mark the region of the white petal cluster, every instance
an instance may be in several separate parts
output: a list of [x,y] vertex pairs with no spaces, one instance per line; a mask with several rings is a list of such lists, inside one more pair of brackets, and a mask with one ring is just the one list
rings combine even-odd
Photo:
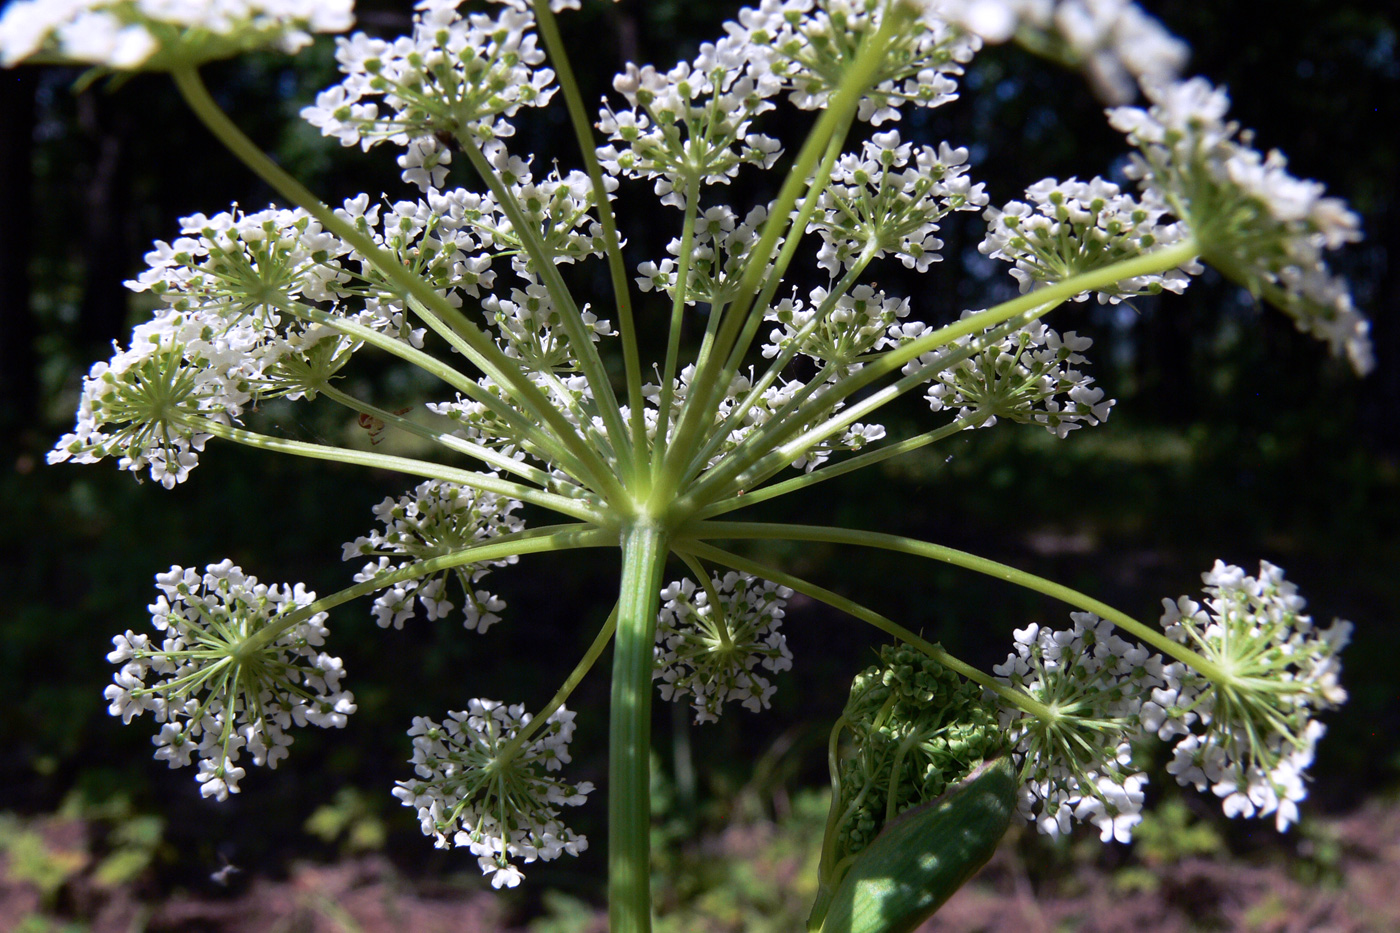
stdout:
[[[531,371],[548,373],[575,372],[579,367],[577,356],[564,329],[563,320],[553,303],[547,288],[530,276],[524,289],[512,288],[509,300],[490,294],[482,303],[483,310],[493,317],[501,335],[506,355],[523,361]],[[601,337],[614,334],[610,321],[595,316],[586,305],[579,311],[583,326],[596,344]]]
[[[1169,208],[1149,195],[1143,202],[1121,192],[1118,186],[1097,176],[1090,181],[1044,179],[1026,190],[1027,202],[1013,201],[1001,208],[989,207],[984,215],[989,229],[978,250],[985,255],[1013,263],[1012,273],[1022,292],[1113,264],[1184,239],[1187,235],[1184,224],[1162,222]],[[1116,303],[1135,296],[1159,293],[1164,290],[1180,294],[1189,283],[1189,274],[1199,274],[1201,266],[1193,260],[1177,269],[1124,279],[1095,293],[1100,303]],[[1090,295],[1084,291],[1071,300],[1085,301]]]
[[1089,613],[1074,613],[1072,630],[1056,631],[1033,624],[1015,632],[1015,652],[993,670],[1006,685],[1019,688],[1049,709],[1051,716],[1041,719],[1007,706],[999,716],[1008,731],[1024,783],[1018,799],[1018,812],[1041,832],[1052,835],[1069,832],[1074,820],[1094,823],[1104,841],[1128,842],[1140,816],[1147,777],[1133,768],[1130,743],[1141,733],[1141,710],[1151,690],[1164,682],[1161,658],[1115,635],[1113,625]]
[[543,66],[546,57],[537,44],[534,14],[527,4],[507,1],[498,13],[461,13],[458,0],[419,0],[413,19],[413,33],[390,42],[360,33],[338,40],[336,57],[345,80],[320,93],[314,104],[301,110],[301,117],[346,146],[359,145],[366,150],[384,141],[407,148],[412,141],[442,136],[475,145],[515,132],[509,120],[522,107],[544,107],[556,92],[553,70]]
[[1142,78],[1176,80],[1189,57],[1189,47],[1131,0],[919,0],[931,14],[955,23],[989,42],[1003,42],[1013,38],[1030,49],[1083,71],[1100,99],[1110,104],[1125,104],[1138,96],[1137,81]]
[[655,191],[663,203],[684,209],[687,186],[728,184],[744,164],[770,169],[783,152],[777,140],[751,130],[754,118],[774,107],[771,99],[782,87],[753,68],[753,49],[733,35],[714,44],[704,43],[696,60],[680,63],[666,73],[629,63],[626,70],[614,78],[613,88],[626,99],[628,109],[602,108],[597,127],[611,142],[596,151],[601,165],[611,176],[654,180]]
[[35,56],[126,70],[163,67],[174,62],[196,63],[262,47],[273,47],[293,53],[311,42],[311,32],[341,32],[353,25],[353,0],[12,0],[0,18],[0,67],[9,67]]
[[129,349],[117,351],[111,361],[95,363],[84,380],[74,431],[62,436],[47,456],[47,462],[93,463],[110,456],[119,457],[119,468],[137,473],[149,469],[151,478],[169,489],[187,478],[210,435],[200,427],[200,419],[225,420],[231,408],[236,414],[247,394],[236,380],[232,384],[216,377],[189,346],[203,328],[188,316],[171,311],[135,329]]
[[658,681],[663,700],[689,700],[696,715],[696,723],[716,722],[725,702],[733,700],[755,713],[767,707],[776,687],[755,669],[760,668],[773,673],[791,669],[792,656],[779,629],[791,589],[734,570],[709,582],[719,602],[712,605],[709,591],[686,577],[663,588],[656,637],[654,680]]
[[769,342],[762,346],[763,357],[771,359],[782,354],[801,354],[822,363],[836,364],[842,372],[853,371],[867,354],[899,342],[889,335],[910,312],[909,300],[888,295],[868,285],[859,285],[847,292],[831,292],[821,287],[813,289],[806,304],[796,299],[786,299],[770,307],[764,319],[780,324],[771,331]]
[[393,795],[417,811],[424,834],[433,837],[438,848],[468,847],[495,888],[517,886],[524,876],[514,859],[526,864],[579,854],[587,848],[587,839],[560,822],[560,807],[582,805],[594,788],[589,781],[571,785],[552,774],[571,760],[567,747],[573,736],[575,713],[562,707],[550,716],[543,727],[517,746],[512,740],[533,721],[522,705],[508,706],[490,699],[473,699],[463,711],[450,711],[443,723],[417,716],[408,734],[413,738],[415,779],[397,782]]
[[1109,111],[1110,122],[1138,149],[1128,170],[1150,200],[1163,202],[1185,221],[1202,245],[1205,261],[1293,317],[1298,328],[1327,343],[1334,354],[1345,355],[1358,374],[1368,372],[1374,363],[1367,319],[1355,308],[1345,282],[1331,273],[1323,257],[1325,252],[1360,239],[1359,220],[1340,199],[1324,196],[1323,184],[1289,175],[1284,156],[1275,149],[1264,156],[1250,146],[1250,135],[1225,119],[1229,106],[1228,96],[1200,77],[1181,83],[1145,81],[1143,88],[1152,105],[1147,109],[1123,107]]
[[896,130],[876,134],[862,145],[861,155],[845,154],[834,165],[830,184],[820,193],[819,211],[806,230],[819,233],[824,243],[818,255],[819,265],[835,277],[854,266],[858,260],[869,261],[892,253],[905,267],[924,273],[933,262],[940,261],[943,243],[936,235],[939,221],[950,212],[980,209],[988,203],[983,184],[973,185],[966,174],[968,150],[943,143],[936,149],[903,142]]
[[285,311],[287,305],[300,300],[327,301],[335,296],[335,286],[349,277],[339,260],[350,250],[301,209],[286,210],[274,206],[248,214],[236,206],[210,217],[200,213],[181,218],[181,235],[171,243],[158,240],[145,258],[149,267],[126,285],[136,292],[150,292],[177,310],[196,310],[235,319],[247,314],[264,320]]
[[[781,82],[795,106],[808,110],[823,109],[853,62],[878,29],[888,5],[854,0],[765,0],[759,7],[741,9],[737,22],[726,25],[731,37],[743,39],[772,80]],[[900,118],[900,110],[906,103],[931,109],[957,98],[957,77],[981,45],[981,39],[929,12],[896,35],[880,66],[874,87],[860,102],[857,117],[875,126]]]
[[[769,215],[764,205],[756,205],[742,219],[731,207],[720,205],[704,210],[694,222],[686,286],[686,304],[726,305],[737,295],[739,281],[748,261],[748,255]],[[672,258],[640,263],[635,280],[640,291],[658,290],[673,296],[679,280],[679,264],[683,243],[679,237],[668,242],[667,251]]]
[[128,721],[149,711],[160,726],[155,757],[173,768],[197,763],[202,796],[223,800],[237,792],[246,770],[236,764],[245,751],[255,764],[273,768],[288,752],[291,725],[341,728],[356,709],[353,695],[339,686],[344,671],[340,660],[320,650],[327,634],[326,613],[317,613],[286,627],[282,619],[315,601],[315,595],[301,585],[265,585],[227,560],[206,566],[204,573],[177,566],[155,577],[161,594],[150,608],[155,637],[130,631],[114,638],[108,661],[122,666],[105,693],[111,714]]
[[[925,396],[933,411],[953,409],[972,426],[992,426],[1000,417],[1021,423],[1039,424],[1061,439],[1084,425],[1096,425],[1106,420],[1115,401],[1105,398],[1103,390],[1078,368],[1088,363],[1082,352],[1092,345],[1092,340],[1067,331],[1063,336],[1038,321],[1001,336],[958,337],[947,350],[926,353],[904,367],[906,376],[926,370],[932,383]],[[925,329],[922,324],[899,327],[900,339],[914,339]],[[950,355],[962,358],[947,368],[937,369]]]
[[[94,364],[84,381],[74,430],[61,438],[48,456],[48,462],[91,463],[109,457],[119,457],[119,468],[139,473],[148,469],[152,479],[169,489],[187,478],[210,435],[209,426],[234,422],[256,400],[280,396],[295,398],[312,394],[343,366],[360,344],[331,330],[279,312],[276,307],[324,286],[322,264],[307,253],[307,240],[318,244],[320,237],[301,220],[291,226],[291,236],[273,235],[251,215],[240,236],[231,228],[158,246],[146,259],[153,267],[128,286],[138,291],[150,290],[171,306],[134,330],[128,348],[116,347],[112,359]],[[230,219],[226,213],[211,220],[200,215],[184,219],[187,226]]]
[[1273,816],[1280,831],[1298,819],[1297,803],[1306,796],[1305,770],[1312,764],[1316,743],[1326,731],[1315,715],[1345,703],[1347,693],[1340,685],[1340,651],[1349,641],[1352,624],[1339,619],[1325,630],[1315,626],[1294,586],[1277,566],[1261,561],[1258,576],[1248,576],[1243,569],[1219,561],[1204,575],[1206,599],[1202,605],[1186,597],[1165,601],[1162,622],[1168,636],[1201,655],[1224,671],[1224,680],[1213,680],[1188,669],[1155,704],[1151,722],[1161,721],[1161,736],[1181,735],[1168,768],[1180,783],[1220,796],[1227,816]]
[[[430,558],[445,556],[501,535],[524,530],[524,521],[513,513],[522,505],[516,500],[432,479],[420,485],[408,496],[386,498],[373,511],[384,527],[343,546],[343,560],[372,558],[353,579],[363,583]],[[388,585],[374,601],[373,612],[380,627],[400,629],[421,604],[430,621],[448,617],[456,607],[448,590],[449,575],[456,578],[463,594],[465,626],[469,631],[484,632],[501,618],[498,614],[506,606],[503,599],[476,585],[495,568],[515,564],[516,556],[503,559],[468,564]]]

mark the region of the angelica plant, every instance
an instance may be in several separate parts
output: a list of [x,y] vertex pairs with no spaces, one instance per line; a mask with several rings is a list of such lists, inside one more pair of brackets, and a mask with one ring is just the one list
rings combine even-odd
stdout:
[[[600,105],[582,100],[555,17],[580,2],[419,0],[409,36],[337,38],[341,80],[301,110],[306,121],[347,147],[394,152],[407,190],[324,203],[255,147],[216,106],[198,73],[205,61],[268,45],[288,51],[351,25],[351,0],[15,0],[0,21],[2,61],[84,61],[103,73],[167,71],[193,112],[286,203],[188,216],[128,285],[160,309],[84,381],[76,425],[49,453],[51,463],[107,460],[169,488],[188,481],[212,442],[399,472],[418,485],[374,508],[379,526],[344,547],[355,584],[320,599],[299,584],[263,585],[230,562],[158,574],[152,629],[115,638],[111,713],[157,720],[156,757],[175,768],[195,763],[205,796],[238,794],[247,762],[272,767],[289,752],[291,725],[341,726],[356,709],[339,660],[323,651],[329,611],[364,596],[384,629],[456,620],[481,637],[510,614],[485,577],[548,553],[607,547],[620,553],[617,604],[564,684],[538,711],[482,697],[413,720],[411,772],[393,791],[438,846],[467,848],[496,887],[518,885],[526,865],[589,849],[563,819],[594,787],[566,778],[575,719],[565,700],[611,646],[608,902],[615,933],[649,930],[649,723],[654,691],[712,722],[735,704],[760,713],[795,662],[780,628],[793,593],[819,599],[892,636],[880,664],[857,677],[831,742],[833,800],[811,929],[909,930],[977,867],[1015,813],[1050,835],[1090,822],[1105,840],[1129,840],[1150,778],[1135,768],[1131,746],[1152,736],[1175,742],[1169,775],[1220,797],[1227,814],[1295,822],[1324,713],[1344,701],[1337,658],[1351,626],[1316,627],[1283,572],[1265,562],[1256,577],[1222,562],[1205,575],[1205,598],[1169,600],[1157,627],[1071,589],[975,554],[871,530],[742,521],[742,510],[977,429],[1045,430],[1061,439],[1109,420],[1114,402],[1088,373],[1090,339],[1041,320],[1062,305],[1182,292],[1207,263],[1284,312],[1364,375],[1372,363],[1366,322],[1325,256],[1360,237],[1356,215],[1228,120],[1228,96],[1202,78],[1180,78],[1187,48],[1128,0],[767,0],[741,10],[719,38],[668,70],[628,63]],[[965,67],[986,43],[1010,40],[1085,71],[1131,150],[1125,181],[1044,178],[1013,202],[994,203],[957,140],[922,144],[896,128],[907,111],[952,104]],[[715,543],[759,538],[900,552],[989,574],[1060,599],[1074,611],[1064,631],[1004,621],[1015,645],[1006,662],[984,673],[867,605]],[[886,293],[872,278],[881,261],[932,276],[942,260],[940,230],[960,213],[985,219],[984,255],[1007,263],[1021,295],[950,321],[921,321],[918,297]],[[428,442],[439,457],[408,457],[297,440],[249,428],[248,412],[271,398],[339,405],[373,432],[402,431]],[[383,410],[344,389],[358,354],[380,353],[421,369],[438,387],[417,412]],[[517,122],[561,101],[579,143],[577,169],[548,168],[513,146]],[[614,212],[655,199],[672,211],[674,237],[661,248],[623,244]],[[927,401],[929,429],[895,439],[878,420],[883,407],[910,393]],[[816,114],[797,148],[764,132],[767,115],[787,105]],[[777,171],[776,196],[760,204],[731,204],[726,187],[741,174]],[[603,266],[609,289],[581,295],[568,266]],[[645,312],[668,322],[663,346],[644,346],[636,321]],[[800,282],[798,256],[811,255],[826,281]],[[704,316],[703,338],[691,346],[686,321]]]

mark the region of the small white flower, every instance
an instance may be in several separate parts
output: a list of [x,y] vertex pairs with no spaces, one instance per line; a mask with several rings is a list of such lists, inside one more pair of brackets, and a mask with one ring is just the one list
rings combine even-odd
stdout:
[[[292,724],[341,728],[356,708],[352,694],[340,688],[343,666],[340,659],[316,650],[327,634],[324,612],[315,614],[289,626],[281,624],[286,615],[314,603],[316,595],[300,585],[263,585],[227,560],[207,566],[204,573],[176,566],[156,577],[161,596],[150,607],[153,627],[163,635],[159,645],[132,631],[114,638],[109,660],[123,665],[105,692],[111,715],[121,715],[125,723],[149,711],[162,726],[154,740],[156,758],[174,767],[188,766],[197,754],[201,795],[221,800],[236,792],[245,770],[233,765],[242,749],[249,752],[255,765],[274,768],[293,740],[287,733]],[[264,633],[270,628],[279,631],[269,639]]]
[[654,679],[659,681],[663,700],[689,698],[698,722],[716,722],[725,702],[733,699],[754,713],[767,708],[775,687],[754,669],[760,667],[774,673],[790,669],[793,658],[779,629],[791,589],[733,571],[709,581],[720,601],[717,607],[711,604],[709,592],[687,578],[672,583],[661,591],[662,602],[656,634]]
[[532,722],[522,705],[507,707],[497,701],[475,698],[464,711],[452,711],[441,724],[425,717],[415,718],[411,730],[415,779],[397,782],[393,795],[418,810],[422,830],[442,848],[466,847],[476,856],[483,874],[491,876],[493,887],[515,887],[524,877],[515,861],[551,860],[562,854],[576,855],[587,849],[587,840],[559,822],[560,807],[582,805],[594,788],[590,782],[570,784],[548,774],[570,759],[566,750],[574,731],[574,713],[561,707],[522,745],[512,740]]
[[[426,481],[407,496],[385,499],[373,510],[385,528],[343,545],[343,560],[373,558],[354,576],[357,582],[369,581],[424,559],[445,555],[491,538],[523,530],[524,522],[514,514],[522,502],[440,481]],[[513,565],[515,556],[493,561],[467,564],[421,578],[390,585],[376,598],[373,611],[380,626],[399,628],[414,615],[415,601],[426,609],[429,620],[447,617],[456,606],[447,595],[447,576],[457,579],[464,598],[465,628],[482,633],[499,619],[506,602],[476,585],[495,568]]]
[[1347,697],[1337,681],[1341,666],[1337,655],[1349,639],[1351,624],[1340,620],[1320,631],[1302,611],[1306,604],[1278,567],[1262,561],[1258,576],[1249,576],[1242,568],[1219,562],[1203,576],[1207,598],[1202,605],[1186,597],[1165,601],[1161,623],[1169,637],[1207,659],[1220,673],[1211,677],[1181,666],[1179,687],[1164,695],[1151,721],[1162,724],[1159,735],[1182,734],[1167,770],[1181,783],[1221,796],[1227,816],[1274,816],[1281,831],[1297,819],[1297,802],[1307,796],[1302,774],[1312,762],[1316,744],[1326,730],[1315,714],[1338,707]]

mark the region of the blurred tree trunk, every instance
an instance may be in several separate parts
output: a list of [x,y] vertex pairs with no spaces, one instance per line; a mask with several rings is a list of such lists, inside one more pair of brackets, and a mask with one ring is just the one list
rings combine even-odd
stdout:
[[83,179],[83,287],[74,346],[94,359],[108,357],[111,340],[123,340],[127,336],[124,280],[131,277],[129,258],[132,248],[129,230],[131,181],[125,141],[133,135],[131,106],[139,106],[139,101],[120,101],[99,87],[77,97],[77,118],[79,134],[87,151],[80,155],[88,176]]
[[27,70],[0,72],[0,158],[0,268],[0,318],[6,331],[0,343],[0,432],[5,439],[0,450],[10,450],[17,439],[36,426],[39,414],[38,372],[29,270],[34,234],[31,164],[35,110],[36,72]]

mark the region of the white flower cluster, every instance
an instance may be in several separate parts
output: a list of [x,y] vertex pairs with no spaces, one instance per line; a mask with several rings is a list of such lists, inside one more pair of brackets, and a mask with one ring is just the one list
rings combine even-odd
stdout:
[[898,131],[877,133],[862,145],[862,154],[843,154],[834,167],[830,183],[822,192],[818,203],[819,211],[806,230],[819,233],[823,241],[817,263],[835,278],[858,262],[895,254],[905,267],[926,273],[931,263],[939,261],[943,242],[935,236],[939,221],[949,212],[975,210],[988,204],[983,184],[973,185],[966,175],[968,150],[943,143],[936,149],[902,142]]
[[[755,206],[741,220],[731,207],[719,205],[701,212],[694,222],[685,291],[687,306],[701,303],[722,306],[727,304],[737,295],[739,280],[748,260],[748,255],[769,215],[764,205]],[[679,280],[678,262],[683,248],[683,241],[677,237],[668,243],[667,252],[675,259],[664,259],[659,263],[647,261],[638,265],[635,281],[642,292],[657,290],[673,295]]]
[[[1002,208],[989,207],[984,215],[990,227],[978,250],[989,257],[1014,263],[1011,273],[1018,281],[1022,292],[1113,264],[1184,239],[1188,234],[1182,222],[1162,223],[1168,206],[1149,197],[1141,202],[1104,179],[1096,177],[1090,181],[1045,179],[1026,189],[1027,202],[1011,201]],[[1175,270],[1124,279],[1096,292],[1100,303],[1117,303],[1126,298],[1169,291],[1180,294],[1189,283],[1188,273],[1199,274],[1203,268],[1194,260]],[[1085,301],[1090,295],[1084,291],[1071,300]]]
[[405,148],[415,140],[432,140],[440,133],[456,141],[478,143],[513,134],[514,126],[507,120],[524,107],[544,107],[556,91],[553,70],[543,66],[545,54],[537,45],[534,14],[528,5],[517,0],[500,0],[505,7],[496,13],[460,13],[460,0],[419,0],[413,19],[413,33],[390,42],[359,33],[337,40],[336,58],[346,79],[319,94],[314,105],[301,110],[302,117],[346,146],[360,145],[365,150],[386,141]]
[[889,335],[910,312],[908,299],[893,297],[868,285],[858,285],[848,292],[830,292],[822,286],[811,290],[807,305],[796,299],[784,299],[768,309],[764,319],[780,323],[771,331],[769,342],[762,346],[763,357],[771,359],[782,354],[794,355],[799,353],[822,363],[833,363],[843,371],[855,371],[865,355],[899,342]]
[[[364,299],[360,310],[341,312],[349,320],[421,346],[424,330],[410,328],[402,301],[365,262],[302,210],[266,209],[248,214],[236,208],[211,216],[196,214],[181,219],[181,236],[170,243],[159,240],[145,258],[149,266],[127,287],[156,296],[169,307],[135,329],[130,347],[94,365],[84,382],[75,430],[60,439],[48,460],[87,463],[117,455],[122,469],[149,472],[168,489],[187,478],[207,440],[209,423],[230,424],[255,402],[279,396],[295,399],[315,396],[348,362],[361,342],[306,317],[313,306],[336,306],[347,297]],[[380,208],[362,195],[339,211],[457,299],[495,281],[488,264],[464,254],[480,244],[471,235],[465,197],[437,197],[433,204],[400,201],[384,214],[382,233],[371,228],[380,224]]]
[[174,767],[188,766],[197,758],[201,795],[221,800],[238,791],[245,769],[236,764],[245,750],[255,764],[275,768],[293,741],[287,732],[293,724],[341,728],[356,709],[352,693],[341,689],[342,661],[319,650],[327,634],[324,611],[286,627],[282,619],[316,600],[301,584],[267,586],[226,560],[206,567],[204,573],[177,566],[155,577],[161,594],[150,608],[156,638],[130,631],[115,637],[107,660],[122,667],[105,691],[110,713],[126,722],[149,711],[162,728],[154,740],[157,758]]
[[[752,51],[753,66],[788,89],[790,100],[800,109],[813,110],[825,107],[841,78],[878,29],[890,5],[859,0],[765,0],[756,8],[744,8],[727,28],[732,38],[742,38]],[[893,37],[873,87],[859,103],[858,118],[877,126],[886,121],[900,119],[900,108],[907,103],[931,109],[957,98],[957,77],[981,45],[979,38],[951,25],[934,11],[927,11]]]
[[[961,337],[949,346],[962,360],[931,375],[931,386],[925,396],[934,412],[957,408],[959,417],[979,427],[991,426],[1000,418],[1041,425],[1061,439],[1084,425],[1096,425],[1106,420],[1115,401],[1104,397],[1103,390],[1093,385],[1094,379],[1077,369],[1088,362],[1081,352],[1093,344],[1091,339],[1068,331],[1062,336],[1038,320],[998,338]],[[948,357],[948,350],[926,353],[904,367],[906,376],[932,369]],[[898,329],[902,339],[916,339],[926,326],[914,323]],[[969,354],[968,347],[980,347]]]
[[672,583],[662,590],[656,637],[654,676],[664,700],[689,699],[698,723],[717,721],[725,702],[734,700],[755,713],[767,707],[776,687],[754,669],[760,667],[774,673],[790,669],[792,656],[779,629],[791,589],[732,570],[722,577],[711,578],[709,588],[698,587],[689,577]]
[[706,43],[693,63],[682,62],[663,75],[653,67],[631,64],[613,80],[614,89],[626,99],[630,109],[617,110],[605,104],[597,126],[612,143],[596,150],[600,164],[611,176],[653,180],[662,203],[684,208],[687,185],[727,184],[744,163],[770,169],[783,152],[777,140],[751,131],[753,118],[773,108],[770,98],[780,91],[779,83],[750,74],[751,49],[731,36],[714,45]]
[[[532,276],[527,276],[525,289],[512,288],[509,300],[492,294],[483,300],[482,309],[493,316],[502,339],[505,355],[522,360],[531,371],[541,373],[575,372],[579,366],[577,357],[547,288]],[[610,321],[598,318],[586,304],[579,312],[583,326],[594,342],[614,333]]]
[[[525,251],[523,235],[494,197],[458,188],[443,190],[430,186],[423,199],[396,201],[383,210],[365,194],[347,202],[338,213],[434,286],[449,303],[460,308],[469,297],[479,299],[498,282],[492,258],[505,255],[526,288],[506,303],[487,294],[484,308],[498,326],[503,351],[550,371],[577,368],[576,356],[553,330],[559,321],[552,311],[541,314],[538,299],[550,300],[537,281],[539,273]],[[482,148],[486,159],[499,171],[526,224],[558,265],[603,255],[601,227],[591,213],[597,198],[588,177],[579,171],[560,175],[556,170],[538,180],[531,172],[531,161],[512,156],[502,143],[493,140]],[[360,264],[357,275],[336,279],[334,298],[362,298],[365,309],[360,322],[398,335],[419,347],[425,331],[406,327],[403,294],[354,251],[349,256]],[[596,338],[613,332],[608,322],[589,315],[587,325]]]
[[450,711],[443,723],[417,716],[408,734],[413,738],[415,780],[399,781],[393,793],[403,804],[417,809],[424,834],[433,837],[438,848],[468,847],[495,888],[517,886],[524,876],[512,858],[527,863],[552,860],[564,854],[577,855],[587,848],[587,839],[559,822],[560,807],[582,805],[594,788],[590,781],[572,785],[550,774],[571,760],[568,749],[574,730],[574,713],[562,707],[550,716],[542,729],[520,744],[512,740],[532,722],[522,705],[506,706],[495,700],[473,699],[464,711]]
[[1073,613],[1074,628],[1059,632],[1033,624],[1015,632],[1016,651],[993,670],[1004,683],[1023,690],[1050,710],[1051,718],[1038,718],[1004,708],[1000,718],[1009,735],[1024,780],[1017,809],[1044,834],[1068,833],[1073,820],[1091,822],[1100,829],[1103,841],[1127,842],[1140,818],[1146,775],[1133,771],[1130,742],[1140,733],[1141,709],[1152,688],[1162,682],[1162,659],[1114,634],[1113,625],[1089,613]]
[[[232,373],[206,366],[201,341],[205,329],[198,320],[172,310],[134,329],[130,348],[118,351],[110,361],[95,363],[84,380],[74,431],[62,436],[47,456],[47,462],[93,463],[110,456],[119,457],[119,468],[137,473],[148,469],[152,478],[168,489],[183,481],[198,463],[198,457],[210,435],[199,427],[201,418],[221,422],[238,413],[248,397],[242,373],[246,357],[236,356]],[[234,344],[243,343],[245,334],[234,334]],[[218,353],[218,344],[208,349]]]
[[1316,743],[1326,731],[1315,714],[1339,707],[1348,696],[1340,684],[1340,652],[1350,640],[1352,624],[1341,619],[1320,630],[1304,612],[1305,601],[1277,566],[1261,561],[1258,577],[1247,575],[1242,568],[1218,562],[1204,577],[1206,598],[1203,605],[1184,597],[1164,601],[1162,623],[1169,637],[1217,665],[1228,679],[1215,683],[1192,669],[1182,670],[1179,683],[1155,698],[1155,708],[1143,715],[1164,739],[1181,735],[1168,768],[1180,783],[1221,796],[1227,816],[1274,816],[1280,831],[1298,819],[1297,802],[1307,796],[1303,773],[1313,760]]
[[158,240],[144,258],[149,267],[126,285],[135,292],[150,292],[175,309],[216,315],[236,320],[248,314],[262,320],[274,318],[299,299],[316,302],[332,300],[336,284],[348,278],[336,260],[349,250],[301,209],[289,210],[272,207],[249,214],[235,207],[210,217],[199,213],[180,219],[182,235],[172,243]]
[[1110,123],[1138,147],[1128,171],[1150,200],[1163,202],[1185,221],[1202,245],[1204,257],[1221,272],[1292,316],[1298,328],[1326,342],[1335,354],[1344,354],[1360,375],[1370,370],[1374,363],[1368,321],[1355,308],[1345,282],[1330,272],[1323,253],[1360,239],[1359,219],[1340,199],[1323,196],[1323,184],[1293,177],[1286,170],[1286,159],[1276,149],[1264,156],[1250,146],[1250,135],[1225,118],[1230,104],[1227,95],[1200,77],[1181,83],[1144,82],[1144,90],[1152,105],[1147,109],[1124,107],[1110,111]]
[[1168,663],[1114,634],[1111,624],[1085,612],[1073,614],[1074,629],[1056,632],[1033,625],[1016,633],[1016,652],[994,670],[1004,683],[1022,689],[1048,708],[1050,716],[1040,718],[1006,707],[1000,718],[1013,735],[1024,778],[1019,812],[1048,834],[1068,832],[1073,819],[1090,821],[1100,828],[1104,840],[1127,841],[1139,819],[1146,776],[1132,772],[1131,743],[1154,736],[1176,742],[1168,770],[1180,784],[1218,795],[1228,817],[1274,817],[1279,831],[1298,821],[1298,804],[1306,795],[1305,774],[1325,728],[1315,716],[1344,702],[1338,654],[1350,638],[1351,624],[1340,620],[1320,631],[1302,611],[1305,603],[1278,568],[1264,561],[1256,578],[1239,568],[1219,562],[1203,576],[1207,597],[1204,606],[1186,597],[1164,600],[1162,623],[1168,635],[1214,667],[1205,673],[1182,661]]
[[1131,0],[920,0],[926,9],[996,44],[1013,38],[1030,49],[1082,70],[1101,99],[1110,104],[1124,104],[1137,97],[1137,79],[1175,80],[1189,57],[1189,47]]
[[175,63],[196,63],[265,46],[293,53],[311,42],[310,32],[342,32],[353,24],[353,0],[11,0],[0,19],[0,67],[9,67],[35,56],[126,70],[163,67]]
[[[353,579],[364,582],[424,560],[447,555],[498,536],[523,530],[524,521],[512,513],[522,505],[519,501],[433,479],[418,486],[411,495],[386,499],[374,508],[374,514],[386,526],[343,546],[343,559],[373,558]],[[499,611],[505,608],[504,600],[476,585],[495,568],[515,564],[516,556],[505,559],[466,564],[390,585],[374,600],[373,611],[379,627],[399,629],[416,614],[416,606],[421,603],[429,620],[445,618],[456,608],[447,591],[449,573],[458,580],[464,595],[465,628],[481,633],[500,620]]]

